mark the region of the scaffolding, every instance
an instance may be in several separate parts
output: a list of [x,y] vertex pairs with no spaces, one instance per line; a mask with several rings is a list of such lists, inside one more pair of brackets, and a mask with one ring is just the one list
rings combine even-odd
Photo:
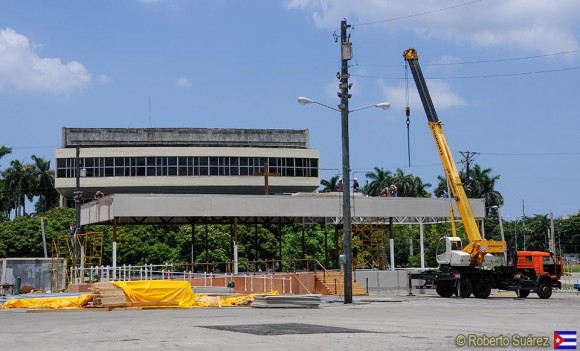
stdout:
[[[59,236],[57,239],[53,240],[52,261],[51,274],[52,272],[53,291],[65,290],[69,283],[73,283],[78,284],[93,279],[88,275],[89,271],[84,267],[98,266],[102,265],[103,242],[104,236],[102,232],[86,232],[86,233],[70,235],[68,234]],[[62,281],[65,281],[65,286],[60,286]]]
[[352,225],[351,229],[352,235],[353,259],[353,266],[358,269],[385,269],[386,264],[385,245],[386,227],[385,223],[358,223]]

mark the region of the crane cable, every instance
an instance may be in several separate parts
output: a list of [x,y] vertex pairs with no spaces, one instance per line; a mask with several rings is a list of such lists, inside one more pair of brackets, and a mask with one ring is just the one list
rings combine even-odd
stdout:
[[406,102],[405,113],[406,117],[407,137],[407,142],[408,160],[408,164],[410,168],[411,166],[411,161],[410,138],[410,107],[409,88],[408,69],[408,65],[406,61],[405,63],[405,88]]

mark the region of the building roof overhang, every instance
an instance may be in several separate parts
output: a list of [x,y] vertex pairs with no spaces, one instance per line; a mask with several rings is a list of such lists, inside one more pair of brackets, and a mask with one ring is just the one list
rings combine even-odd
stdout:
[[[113,194],[82,205],[81,210],[81,225],[110,223],[115,219],[118,224],[194,224],[198,223],[231,224],[236,217],[239,224],[250,223],[272,223],[337,224],[342,222],[342,197],[340,193],[300,193],[284,195],[206,195],[184,194]],[[389,222],[389,218],[393,218],[394,223],[402,224],[423,223],[435,223],[449,221],[449,199],[431,198],[379,197],[368,197],[357,195],[351,199],[352,223],[382,224]],[[483,199],[469,199],[476,220],[485,218],[485,204]],[[458,213],[454,200],[452,201],[456,218]]]

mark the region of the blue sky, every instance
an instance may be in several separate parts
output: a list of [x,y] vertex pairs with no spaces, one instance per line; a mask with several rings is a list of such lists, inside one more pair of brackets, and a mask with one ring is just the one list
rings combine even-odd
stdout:
[[14,148],[14,153],[0,160],[1,168],[6,168],[13,157],[28,163],[32,154],[52,159],[61,142],[61,127],[206,127],[310,129],[312,147],[321,150],[322,177],[329,178],[341,169],[340,114],[317,105],[299,106],[295,99],[302,95],[332,106],[338,105],[336,72],[340,70],[340,49],[332,34],[338,32],[341,18],[354,25],[350,33],[355,55],[350,68],[353,84],[351,109],[386,101],[393,103],[389,111],[370,109],[350,114],[351,168],[358,180],[376,165],[392,171],[399,167],[436,186],[442,168],[413,81],[409,79],[411,114],[411,167],[407,162],[405,114],[406,79],[402,52],[411,45],[418,50],[423,71],[456,161],[460,159],[459,151],[478,151],[475,162],[501,176],[496,186],[506,201],[501,214],[512,219],[522,215],[522,202],[526,215],[554,213],[557,217],[580,211],[580,118],[577,107],[580,76],[580,1],[415,0],[290,0],[286,1],[166,0],[41,1],[1,0],[0,5],[0,144]]

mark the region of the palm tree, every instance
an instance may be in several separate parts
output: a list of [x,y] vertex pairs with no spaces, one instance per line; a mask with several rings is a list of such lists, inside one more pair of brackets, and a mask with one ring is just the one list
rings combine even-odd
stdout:
[[[4,215],[5,218],[9,218],[10,212],[13,208],[14,201],[13,200],[11,194],[5,186],[3,179],[0,178],[0,210]],[[12,149],[2,145],[0,148],[0,159],[5,156],[11,153]]]
[[50,161],[46,161],[45,159],[33,155],[32,158],[34,162],[33,166],[34,168],[34,196],[40,196],[36,204],[36,212],[43,212],[54,207],[58,204],[58,193],[54,187],[54,171],[50,171]]
[[320,192],[334,192],[338,191],[337,186],[337,184],[339,177],[338,175],[332,177],[328,180],[322,179],[320,183],[323,188]]
[[423,197],[427,198],[431,197],[431,195],[427,190],[427,188],[429,188],[433,185],[430,183],[423,183],[422,179],[419,176],[415,176],[413,180],[413,197]]
[[445,198],[449,196],[448,191],[447,181],[446,177],[438,175],[437,177],[438,179],[438,185],[434,191],[434,195],[439,198]]
[[367,182],[363,191],[366,195],[371,196],[379,196],[382,190],[389,186],[391,184],[393,184],[393,178],[391,172],[378,167],[374,167],[374,172],[368,172],[365,174],[366,178],[370,180],[370,182]]
[[[12,192],[15,202],[14,208],[16,209],[16,218],[22,215],[26,215],[25,198],[32,200],[34,196],[33,191],[34,186],[33,167],[30,165],[26,165],[17,160],[13,160],[11,163],[11,167],[3,171],[5,190]],[[22,212],[20,212],[20,207],[22,207]]]
[[477,198],[484,198],[486,207],[488,209],[494,206],[501,207],[504,203],[502,194],[494,189],[496,182],[500,179],[499,175],[491,176],[492,168],[481,169],[480,165],[476,164],[470,174],[470,196]]
[[395,172],[393,179],[394,184],[397,188],[397,192],[398,196],[403,197],[430,197],[430,193],[425,189],[431,187],[431,183],[423,183],[421,178],[412,174],[405,174],[402,169],[398,168]]
[[12,192],[6,189],[4,180],[0,178],[0,212],[4,216],[0,216],[0,220],[9,218],[11,210],[15,208],[14,207],[15,201]]
[[0,147],[0,159],[6,155],[11,153],[12,151],[12,149],[7,147],[3,145],[1,146]]
[[[468,181],[466,174],[463,170],[459,172],[460,174],[460,178],[463,184],[469,184],[469,187],[465,187],[466,195],[470,198],[481,198],[485,199],[485,205],[488,209],[494,206],[501,207],[504,203],[502,194],[495,189],[495,184],[500,178],[499,174],[495,176],[491,175],[492,169],[490,168],[482,169],[480,165],[475,164],[472,170],[470,170],[470,178]],[[447,196],[447,187],[446,178],[438,175],[439,184],[434,192],[435,196],[440,197]]]

